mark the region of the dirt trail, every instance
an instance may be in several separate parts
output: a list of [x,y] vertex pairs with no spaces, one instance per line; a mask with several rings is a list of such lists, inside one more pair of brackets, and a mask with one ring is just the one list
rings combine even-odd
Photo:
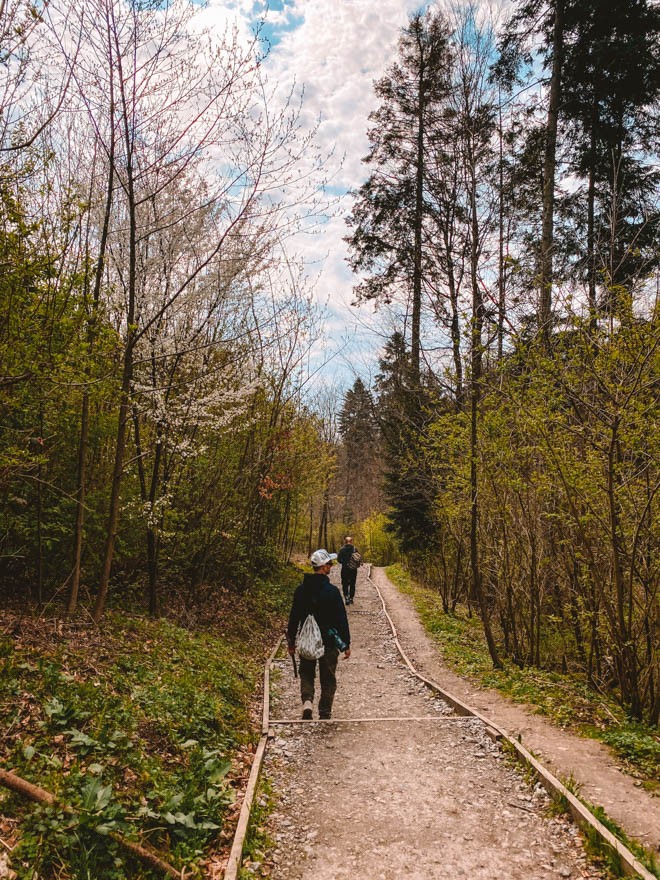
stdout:
[[[340,660],[333,721],[275,725],[276,735],[267,752],[265,770],[277,802],[267,824],[275,847],[245,867],[254,875],[290,880],[391,880],[405,875],[413,880],[451,877],[478,880],[600,877],[600,873],[587,865],[576,829],[562,818],[546,818],[547,797],[539,785],[531,790],[486,736],[479,721],[457,717],[408,672],[400,660],[374,588],[360,572],[355,604],[348,609],[354,651],[349,661]],[[283,657],[275,662],[271,719],[299,720],[301,707],[297,681],[292,678],[290,659]]]
[[606,746],[594,740],[583,738],[554,726],[528,706],[510,702],[496,691],[479,687],[454,673],[444,665],[438,648],[428,637],[409,599],[401,594],[387,578],[383,569],[373,568],[372,577],[382,593],[404,649],[417,669],[453,694],[497,723],[514,736],[520,735],[522,743],[537,756],[551,772],[563,779],[573,778],[581,785],[580,794],[593,804],[601,806],[631,837],[637,839],[650,849],[660,851],[660,798],[650,795],[638,782],[618,768],[615,756]]

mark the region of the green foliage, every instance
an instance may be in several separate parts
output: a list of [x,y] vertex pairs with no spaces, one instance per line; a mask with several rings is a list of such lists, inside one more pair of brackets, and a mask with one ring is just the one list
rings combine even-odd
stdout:
[[264,859],[264,853],[273,847],[273,842],[265,827],[267,818],[272,812],[275,806],[275,797],[268,778],[262,777],[258,786],[243,849],[242,867],[239,872],[239,880],[248,880],[253,877]]
[[420,441],[420,435],[432,424],[434,411],[432,389],[418,382],[403,335],[396,332],[387,342],[380,363],[381,371],[377,378],[378,404],[378,418],[383,441],[384,473],[384,493],[387,501],[390,526],[401,552],[425,561],[436,552],[440,543],[434,507],[435,501],[436,483],[430,462]]
[[391,565],[399,555],[397,543],[391,531],[391,525],[386,514],[380,513],[375,513],[361,521],[356,531],[356,540],[358,545],[362,550],[364,557],[376,566]]
[[611,747],[626,766],[632,769],[637,768],[643,777],[648,780],[655,780],[656,784],[660,785],[660,743],[655,732],[643,725],[630,722],[620,727],[612,726],[596,732],[597,737]]
[[[586,321],[573,317],[564,331],[556,333],[551,350],[519,340],[516,348],[497,365],[483,389],[477,462],[479,502],[478,556],[489,616],[499,651],[519,666],[533,665],[548,672],[575,673],[614,697],[631,717],[656,724],[660,704],[654,694],[654,634],[657,630],[657,576],[652,558],[657,536],[650,512],[657,480],[658,442],[650,427],[657,415],[657,401],[651,391],[659,353],[652,321],[640,320],[615,330],[594,332]],[[472,597],[472,572],[467,559],[470,535],[469,445],[465,413],[440,412],[422,440],[436,494],[434,514],[438,538],[430,563],[416,554],[406,561],[417,579],[441,592],[445,611]]]
[[[338,428],[341,439],[341,446],[333,488],[341,507],[341,522],[333,547],[340,546],[346,534],[357,532],[355,525],[379,510],[382,505],[382,442],[379,423],[374,405],[373,394],[358,377],[352,387],[346,392],[340,412]],[[358,543],[364,547],[364,542],[360,537]]]
[[[660,866],[654,854],[635,841],[630,839],[616,822],[610,818],[602,807],[592,805],[588,801],[584,802],[597,819],[616,837],[625,845],[653,876],[660,878]],[[589,830],[587,834],[588,843],[594,855],[603,860],[615,876],[621,877],[625,876],[618,854],[614,851],[593,832]]]

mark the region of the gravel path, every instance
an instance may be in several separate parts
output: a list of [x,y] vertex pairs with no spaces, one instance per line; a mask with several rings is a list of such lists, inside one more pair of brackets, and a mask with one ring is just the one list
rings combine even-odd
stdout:
[[299,722],[301,705],[289,658],[276,659],[270,719],[288,719],[295,723],[273,726],[276,734],[268,747],[264,771],[273,791],[275,806],[266,825],[274,847],[246,866],[251,874],[289,880],[397,880],[404,874],[412,880],[453,877],[480,880],[600,877],[586,862],[576,829],[563,818],[547,818],[548,798],[540,786],[531,789],[486,736],[479,721],[457,717],[410,674],[400,660],[374,588],[360,570],[355,604],[348,609],[353,651],[349,661],[339,661],[338,688],[331,722]]

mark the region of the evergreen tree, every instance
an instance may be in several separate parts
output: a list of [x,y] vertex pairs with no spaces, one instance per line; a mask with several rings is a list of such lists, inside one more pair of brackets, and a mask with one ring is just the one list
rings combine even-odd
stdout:
[[[535,56],[548,71],[546,120],[539,126],[531,123],[521,158],[537,156],[525,169],[532,188],[537,189],[542,208],[537,222],[531,216],[526,226],[537,240],[525,242],[526,252],[536,254],[539,298],[538,323],[547,338],[551,317],[553,284],[565,273],[587,283],[587,297],[593,317],[602,309],[616,313],[629,301],[629,287],[656,269],[658,252],[657,169],[658,134],[657,107],[660,90],[660,11],[647,0],[627,0],[615,6],[603,0],[579,3],[574,0],[529,0],[518,7],[504,31],[496,71],[500,83],[508,87],[536,80]],[[557,193],[561,180],[555,180],[556,156],[560,153],[574,179],[566,194]],[[539,136],[544,160],[538,162]]]
[[374,401],[370,391],[358,377],[352,388],[346,393],[343,405],[339,415],[339,431],[342,441],[343,454],[342,483],[340,490],[344,498],[344,510],[343,519],[347,524],[356,523],[377,510],[380,505],[380,438],[378,425],[374,417]]
[[371,149],[364,161],[372,169],[369,178],[355,194],[356,202],[348,221],[354,231],[347,239],[352,251],[350,263],[354,271],[367,271],[367,276],[357,287],[358,298],[390,301],[404,294],[411,307],[410,365],[414,379],[419,379],[420,363],[420,333],[423,277],[428,256],[424,246],[424,222],[430,206],[426,186],[427,168],[442,102],[449,88],[450,49],[448,28],[442,15],[419,12],[412,17],[399,42],[399,59],[375,85],[375,90],[382,103],[370,117],[374,124],[369,133]]
[[538,325],[547,343],[551,327],[553,270],[555,247],[554,237],[557,149],[564,61],[566,7],[572,0],[527,0],[516,10],[503,34],[500,56],[495,67],[499,81],[510,88],[517,79],[521,68],[525,67],[530,75],[533,68],[531,46],[537,38],[541,37],[537,51],[545,68],[549,73],[547,88],[548,92],[543,142],[541,234],[539,246],[538,284],[539,290]]
[[435,494],[435,487],[420,439],[429,416],[430,390],[419,387],[403,335],[397,332],[387,342],[380,364],[380,373],[377,378],[378,405],[377,410],[379,423],[383,438],[384,478],[384,490],[389,509],[389,516],[403,554],[417,554],[417,564],[423,565],[439,538],[433,513]]
[[[660,177],[652,160],[658,149],[657,105],[660,94],[660,9],[646,0],[623,0],[614,7],[604,0],[593,0],[589,3],[570,7],[567,23],[572,37],[567,41],[564,77],[564,112],[567,120],[573,167],[584,183],[577,199],[579,209],[574,212],[577,229],[576,240],[587,243],[578,254],[579,276],[587,280],[589,305],[594,316],[601,306],[616,312],[621,304],[616,302],[616,290],[629,287],[658,265],[658,213],[656,205]],[[597,290],[599,284],[605,288],[599,304]]]

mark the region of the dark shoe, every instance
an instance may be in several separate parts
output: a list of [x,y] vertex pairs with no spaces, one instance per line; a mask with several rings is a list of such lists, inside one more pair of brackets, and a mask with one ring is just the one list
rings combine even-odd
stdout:
[[313,707],[311,701],[307,701],[303,704],[302,719],[305,720],[312,720],[313,716]]
[[320,720],[329,720],[331,719],[331,715],[329,714],[320,714],[319,717]]

